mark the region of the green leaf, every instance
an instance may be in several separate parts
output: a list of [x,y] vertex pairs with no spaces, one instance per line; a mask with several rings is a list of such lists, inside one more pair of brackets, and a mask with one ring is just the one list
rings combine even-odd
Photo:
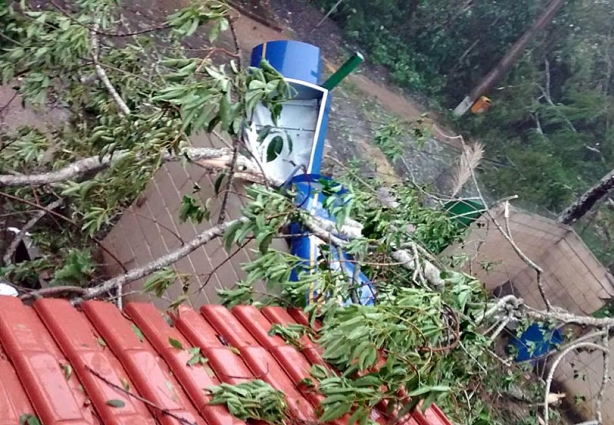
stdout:
[[218,195],[220,194],[220,190],[225,177],[226,177],[227,173],[225,172],[221,172],[216,179],[214,183],[214,190],[216,195]]
[[129,383],[126,377],[121,379],[122,387],[127,391],[131,390],[130,389]]
[[270,142],[267,148],[267,162],[271,162],[278,158],[281,153],[283,149],[284,143],[282,136],[275,136]]
[[111,399],[106,402],[106,404],[113,407],[120,408],[125,407],[125,402],[121,400],[115,399]]
[[274,127],[270,125],[265,125],[258,131],[258,135],[257,139],[260,143],[264,141],[268,136]]
[[104,347],[108,346],[107,345],[103,338],[102,337],[98,337],[97,339],[97,343],[101,346]]
[[19,422],[20,420],[20,425],[42,425],[40,420],[35,416],[31,414],[24,414],[20,415]]
[[451,390],[451,388],[446,386],[422,386],[417,389],[408,393],[409,398],[410,397],[414,397],[425,394],[431,392],[447,392]]
[[223,95],[220,103],[219,114],[221,121],[222,129],[227,130],[232,120],[231,104],[230,93],[228,92]]
[[177,349],[183,350],[183,347],[180,341],[177,340],[169,337],[169,342],[171,346]]
[[329,406],[331,407],[325,409],[324,412],[320,418],[320,422],[330,422],[340,418],[349,413],[352,408],[353,403],[349,401],[344,403],[339,403],[335,405]]
[[224,234],[224,244],[226,251],[230,251],[233,245],[236,241],[236,234],[239,229],[243,226],[243,223],[237,221],[231,224],[226,230]]
[[268,233],[263,237],[259,244],[259,250],[261,254],[266,254],[272,242],[274,235],[273,233]]
[[193,356],[185,363],[189,366],[194,366],[195,364],[202,363],[202,359],[200,347],[194,347],[187,350]]
[[144,336],[141,330],[133,323],[132,322],[131,327],[132,329],[135,334],[141,343],[142,342],[144,341]]

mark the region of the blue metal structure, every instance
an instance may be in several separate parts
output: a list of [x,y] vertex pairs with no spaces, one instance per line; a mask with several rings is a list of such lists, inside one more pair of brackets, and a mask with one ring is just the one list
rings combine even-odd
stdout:
[[[248,144],[256,152],[255,157],[260,160],[265,173],[289,184],[293,184],[297,191],[296,205],[324,220],[334,221],[324,206],[327,196],[338,196],[344,193],[343,189],[327,195],[321,190],[323,180],[330,180],[319,175],[322,161],[330,111],[331,99],[329,89],[322,87],[321,78],[322,61],[319,48],[306,43],[294,41],[271,41],[255,47],[252,52],[251,65],[258,66],[262,59],[266,59],[272,67],[282,74],[297,94],[285,102],[277,127],[282,131],[260,141],[257,136],[257,130],[273,123],[267,121],[269,114],[267,110],[255,110],[254,127],[248,137]],[[361,272],[354,276],[355,269],[351,256],[339,250],[328,248],[328,268],[344,273],[351,282],[352,298],[341,301],[348,304],[353,302],[371,306],[375,301],[376,295],[372,282]],[[292,253],[303,260],[301,264],[292,274],[292,279],[296,280],[301,271],[313,272],[323,258],[322,246],[327,243],[310,233],[297,222],[290,226],[290,233],[297,236],[291,237],[290,248]],[[286,137],[291,135],[293,151],[283,151],[274,161],[268,162],[262,160],[268,144],[273,137]],[[322,295],[314,285],[306,294],[307,302],[311,303]],[[346,66],[343,73],[345,76],[350,66]],[[342,202],[340,197],[334,202]],[[337,75],[336,81],[343,77]]]
[[274,68],[286,78],[297,80],[316,85],[320,84],[322,65],[319,48],[307,43],[291,40],[279,40],[264,43],[255,47],[252,52],[251,61],[251,66],[258,67],[262,59],[266,59],[270,64]]
[[[334,222],[325,206],[325,202],[329,196],[335,196],[332,206],[338,206],[343,203],[342,197],[346,190],[326,177],[315,174],[304,174],[295,177],[290,181],[298,191],[294,201],[298,207],[308,211],[313,215],[321,219]],[[328,266],[331,270],[344,273],[350,281],[350,290],[354,296],[349,299],[343,300],[345,304],[357,302],[363,305],[374,305],[376,294],[373,285],[361,271],[355,276],[355,264],[352,257],[341,250],[335,249],[328,249]],[[324,260],[321,246],[327,244],[315,235],[309,234],[308,230],[298,223],[293,223],[290,227],[290,234],[297,235],[291,239],[291,254],[303,259],[301,266],[293,271],[292,279],[297,281],[300,271],[310,272],[315,269],[320,261]],[[314,302],[321,294],[313,284],[306,295],[308,303]],[[329,187],[337,185],[338,190],[334,194],[327,194],[321,189],[325,181]],[[339,234],[335,236],[342,238]]]

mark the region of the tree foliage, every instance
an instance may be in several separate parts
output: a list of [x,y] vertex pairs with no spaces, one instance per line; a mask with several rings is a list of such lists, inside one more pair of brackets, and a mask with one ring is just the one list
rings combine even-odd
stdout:
[[[614,5],[612,1],[577,1],[567,1],[553,21],[531,44],[523,56],[498,86],[487,95],[494,101],[493,110],[481,116],[466,116],[456,123],[458,130],[483,142],[489,156],[507,165],[485,166],[483,182],[495,198],[518,193],[523,207],[554,217],[614,167],[614,156],[612,76]],[[342,25],[348,35],[356,40],[370,53],[369,60],[386,65],[394,82],[411,91],[425,93],[445,108],[454,108],[493,67],[549,2],[536,0],[498,2],[487,0],[454,2],[433,0],[402,1],[384,0],[378,2],[364,1],[344,2],[332,16]],[[603,212],[598,220],[584,221],[595,235],[602,233],[594,227],[610,227],[609,214]],[[599,253],[609,250],[610,243],[605,237],[590,238],[591,247]],[[318,4],[327,9],[335,3],[331,0],[318,0]]]
[[[304,307],[311,321],[323,324],[318,333],[294,328],[274,330],[293,343],[306,334],[324,347],[324,356],[339,373],[315,367],[306,383],[325,395],[319,414],[321,423],[350,414],[349,422],[370,423],[370,409],[385,402],[392,416],[405,414],[423,400],[423,408],[436,400],[459,424],[511,423],[497,404],[511,387],[522,386],[533,398],[544,388],[519,378],[524,370],[510,367],[493,354],[492,345],[505,324],[512,320],[525,327],[531,320],[583,323],[609,328],[614,323],[522,308],[521,300],[512,299],[492,305],[479,281],[454,269],[459,258],[438,259],[432,254],[463,237],[462,231],[429,202],[429,196],[408,181],[390,189],[397,205],[382,205],[377,195],[382,182],[362,180],[353,169],[338,177],[347,190],[341,194],[338,185],[322,185],[322,195],[342,201],[325,203],[335,223],[323,223],[296,206],[296,191],[262,175],[241,141],[257,103],[266,105],[276,120],[283,107],[283,101],[292,95],[285,80],[265,62],[245,70],[234,60],[213,64],[213,43],[204,57],[191,57],[181,40],[205,30],[211,43],[229,24],[226,4],[213,0],[194,3],[146,29],[133,32],[125,28],[120,8],[114,0],[79,0],[65,6],[10,2],[0,9],[2,83],[14,85],[26,106],[43,109],[59,104],[68,118],[48,128],[1,129],[0,171],[3,224],[31,225],[30,233],[44,254],[28,262],[3,264],[2,276],[30,287],[17,286],[26,298],[46,274],[51,287],[33,293],[37,296],[53,293],[53,285],[78,287],[81,297],[71,300],[77,304],[87,298],[104,296],[138,279],[148,277],[143,290],[159,296],[182,277],[168,266],[217,237],[222,239],[226,249],[243,249],[247,242],[255,242],[254,259],[246,265],[247,279],[221,294],[227,304],[277,304]],[[207,169],[220,174],[215,191],[236,172],[259,183],[248,187],[241,217],[208,228],[174,252],[105,281],[98,280],[93,247],[140,192],[163,162],[216,159],[216,163],[202,161]],[[235,386],[223,385],[211,389],[214,404],[225,404],[236,417],[282,423],[287,417],[285,397],[269,385],[258,380]],[[291,222],[299,223],[325,241],[316,268],[306,269],[298,258],[272,248],[272,241]],[[355,280],[330,266],[337,249],[348,252],[377,289],[376,306],[345,305],[356,298]],[[405,5],[382,1],[374,4],[392,25],[394,13],[412,13],[406,29],[410,35],[419,16],[425,23],[448,15],[447,28],[457,16],[442,14],[444,3],[411,2]],[[189,138],[196,133],[219,131],[231,140],[232,149],[202,150],[191,148]],[[209,216],[208,205],[186,195],[179,213],[181,220],[205,221]],[[205,362],[198,349],[190,348],[190,367]],[[532,406],[530,418],[520,417],[516,423],[537,423],[537,408]],[[316,285],[319,294],[309,306],[304,295]],[[189,285],[183,285],[184,293],[173,302],[175,307],[189,296]],[[258,293],[253,285],[265,280],[267,293]],[[521,17],[533,10],[509,5]],[[436,20],[430,36],[442,36]],[[178,341],[168,340],[175,349],[184,349]],[[32,209],[43,216],[31,221]],[[426,14],[425,6],[432,6],[432,15]],[[290,279],[298,269],[298,279]]]

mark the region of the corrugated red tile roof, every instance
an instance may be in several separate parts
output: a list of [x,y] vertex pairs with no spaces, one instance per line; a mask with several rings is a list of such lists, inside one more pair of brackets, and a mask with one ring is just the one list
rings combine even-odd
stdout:
[[[319,347],[305,337],[301,351],[285,343],[280,337],[268,335],[272,324],[308,323],[302,312],[275,307],[267,307],[259,310],[251,306],[238,306],[231,310],[215,305],[203,306],[200,313],[182,306],[170,325],[167,317],[150,304],[132,303],[127,305],[123,313],[110,303],[95,301],[84,302],[81,310],[75,309],[66,300],[44,299],[36,301],[32,307],[24,305],[18,298],[0,296],[0,425],[16,425],[29,414],[39,418],[43,425],[84,425],[88,424],[139,425],[174,425],[192,423],[203,425],[240,425],[244,422],[231,416],[225,407],[208,405],[209,397],[203,389],[224,382],[235,384],[254,379],[262,379],[285,393],[293,417],[313,423],[321,396],[299,389],[298,383],[308,375],[312,363],[324,364]],[[416,413],[404,423],[423,425],[451,425],[440,410],[435,405],[423,413]],[[198,347],[208,360],[207,366],[187,366],[191,347]],[[385,424],[383,417],[374,412],[373,419]],[[171,338],[179,343],[181,348],[171,346]]]

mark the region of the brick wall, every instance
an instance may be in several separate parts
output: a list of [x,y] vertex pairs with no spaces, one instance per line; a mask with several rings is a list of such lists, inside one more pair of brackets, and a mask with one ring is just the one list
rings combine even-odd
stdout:
[[[189,164],[186,169],[179,163],[168,163],[156,172],[153,180],[149,183],[140,199],[128,209],[104,241],[107,246],[128,269],[141,266],[180,247],[183,242],[188,241],[215,224],[219,215],[221,200],[215,196],[213,181],[216,177],[210,175],[202,168],[195,164]],[[233,248],[230,253],[226,252],[220,240],[213,240],[176,263],[173,267],[185,276],[188,287],[189,303],[194,307],[218,302],[217,288],[231,288],[246,275],[240,266],[249,260],[251,245],[239,250]],[[179,213],[183,195],[191,195],[196,184],[201,190],[196,195],[204,201],[211,198],[211,221],[198,225],[180,222]],[[142,294],[143,280],[138,280],[124,290],[133,298],[153,302],[160,308],[164,308],[184,293],[181,282],[177,282],[168,290],[163,299]],[[235,184],[235,192],[228,197],[227,218],[235,218],[239,216],[242,204],[241,195],[245,192],[240,184]],[[192,139],[194,147],[223,147],[225,142],[207,135],[201,135]],[[108,256],[106,260],[108,273],[113,275],[121,272],[121,267]],[[274,247],[281,250],[288,249],[283,240],[274,240]]]

